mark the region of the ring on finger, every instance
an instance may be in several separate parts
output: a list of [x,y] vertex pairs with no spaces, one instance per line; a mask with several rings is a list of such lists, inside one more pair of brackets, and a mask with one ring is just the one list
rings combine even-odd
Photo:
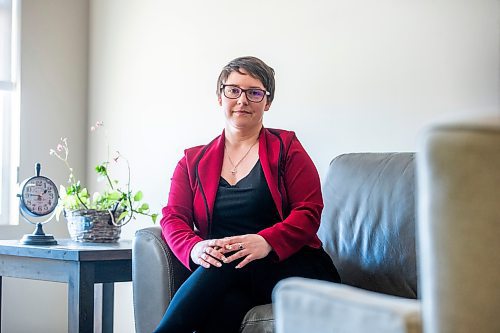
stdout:
[[239,243],[238,246],[238,250],[240,250],[244,249],[244,247],[242,243]]

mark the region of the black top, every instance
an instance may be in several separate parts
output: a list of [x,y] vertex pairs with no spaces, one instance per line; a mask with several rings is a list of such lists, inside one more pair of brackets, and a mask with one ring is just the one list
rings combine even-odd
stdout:
[[219,185],[214,206],[213,221],[211,232],[211,238],[220,238],[237,235],[245,234],[256,233],[280,221],[280,217],[272,197],[263,172],[261,164],[259,159],[255,165],[247,176],[243,178],[234,185],[230,185],[222,176],[220,179]]

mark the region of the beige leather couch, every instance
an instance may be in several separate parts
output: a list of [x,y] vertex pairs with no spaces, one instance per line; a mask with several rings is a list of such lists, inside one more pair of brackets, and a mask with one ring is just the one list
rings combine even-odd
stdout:
[[419,192],[419,220],[421,283],[424,330],[427,333],[459,333],[474,332],[489,333],[500,332],[500,128],[500,115],[489,118],[437,125],[425,132],[421,144],[422,154],[418,158]]

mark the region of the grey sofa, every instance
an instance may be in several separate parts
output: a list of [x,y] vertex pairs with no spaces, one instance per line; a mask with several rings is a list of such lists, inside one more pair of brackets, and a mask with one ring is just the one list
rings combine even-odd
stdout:
[[415,164],[415,155],[411,153],[343,154],[332,161],[323,188],[325,206],[322,217],[322,222],[318,233],[327,251],[338,268],[342,281],[342,285],[306,279],[294,278],[281,281],[273,291],[273,302],[277,333],[319,332],[352,333],[363,332],[404,333],[421,331],[420,304],[417,300],[417,282],[415,212]]
[[[364,300],[378,301],[379,295],[389,295],[390,307],[401,309],[403,316],[414,318],[409,321],[418,328],[420,324],[418,304],[410,300],[417,298],[417,282],[415,236],[415,162],[413,153],[362,153],[341,155],[332,161],[323,187],[323,193],[325,205],[319,235],[338,269],[345,288],[363,288],[369,294]],[[161,318],[172,296],[189,273],[179,262],[162,239],[160,227],[152,227],[136,231],[133,247],[133,285],[136,333],[151,332]],[[249,310],[242,324],[241,333],[274,332],[273,310],[271,303]],[[315,324],[314,320],[303,322],[291,319],[286,327],[282,325],[281,332],[291,332],[290,327],[296,332],[310,332]],[[306,304],[310,308],[319,309],[317,313],[325,315],[329,312],[321,311],[322,302]],[[303,281],[292,278],[292,289],[288,285],[280,291],[294,290],[293,286],[299,287]],[[297,303],[281,301],[279,311],[289,311],[286,307]],[[291,317],[302,318],[299,313],[293,312]],[[336,332],[333,328],[321,332]],[[358,318],[358,322],[363,322],[364,318]],[[316,324],[324,324],[320,319]]]
[[[406,296],[414,290],[413,259],[400,257],[401,270],[409,270],[410,289],[403,288],[401,294],[389,286],[393,283],[404,287],[397,277],[401,272],[379,280],[383,272],[393,272],[391,266],[383,267],[366,263],[388,259],[395,264],[398,251],[405,252],[414,245],[407,237],[413,230],[403,231],[402,226],[407,224],[396,221],[404,216],[399,210],[406,210],[412,215],[412,207],[404,202],[411,197],[399,192],[401,182],[407,183],[405,173],[413,173],[412,167],[395,172],[390,171],[392,163],[372,169],[367,176],[368,183],[378,183],[371,189],[358,183],[356,174],[367,174],[366,161],[357,166],[353,163],[343,164],[350,169],[349,173],[333,171],[335,177],[326,181],[326,207],[323,221],[338,220],[331,228],[326,222],[320,231],[327,248],[340,268],[342,275],[359,272],[343,280],[351,286],[297,278],[285,279],[278,284],[273,292],[276,333],[355,333],[359,332],[382,333],[422,332],[433,333],[466,333],[471,332],[500,333],[498,314],[500,307],[500,240],[500,116],[496,114],[485,118],[454,120],[435,124],[421,132],[417,157],[417,243],[419,300],[386,295],[385,292]],[[362,249],[371,249],[372,256],[365,261]],[[371,231],[379,235],[373,238],[361,236]],[[350,195],[341,189],[350,182]],[[346,180],[336,179],[340,173],[346,176]],[[352,245],[357,239],[363,242],[357,247]],[[363,188],[367,193],[357,193],[356,188]],[[389,223],[373,224],[378,219]],[[389,181],[386,176],[391,174],[394,179]],[[382,200],[378,199],[380,193],[386,197]],[[377,218],[382,210],[384,218]],[[341,196],[332,195],[340,190]],[[382,292],[368,291],[360,288],[375,290]],[[382,254],[392,252],[388,257]],[[413,229],[411,222],[407,227]]]

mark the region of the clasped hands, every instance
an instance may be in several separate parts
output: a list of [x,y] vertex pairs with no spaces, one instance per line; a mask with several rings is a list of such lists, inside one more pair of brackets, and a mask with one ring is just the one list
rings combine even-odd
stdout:
[[[245,258],[234,268],[241,268],[248,264],[249,262],[266,257],[272,249],[268,242],[261,236],[257,234],[247,234],[245,235],[235,236],[218,239],[213,239],[201,241],[196,244],[191,251],[191,259],[194,263],[209,269],[210,266],[221,267],[223,263],[229,263],[240,258]],[[228,257],[224,254],[230,254]]]

